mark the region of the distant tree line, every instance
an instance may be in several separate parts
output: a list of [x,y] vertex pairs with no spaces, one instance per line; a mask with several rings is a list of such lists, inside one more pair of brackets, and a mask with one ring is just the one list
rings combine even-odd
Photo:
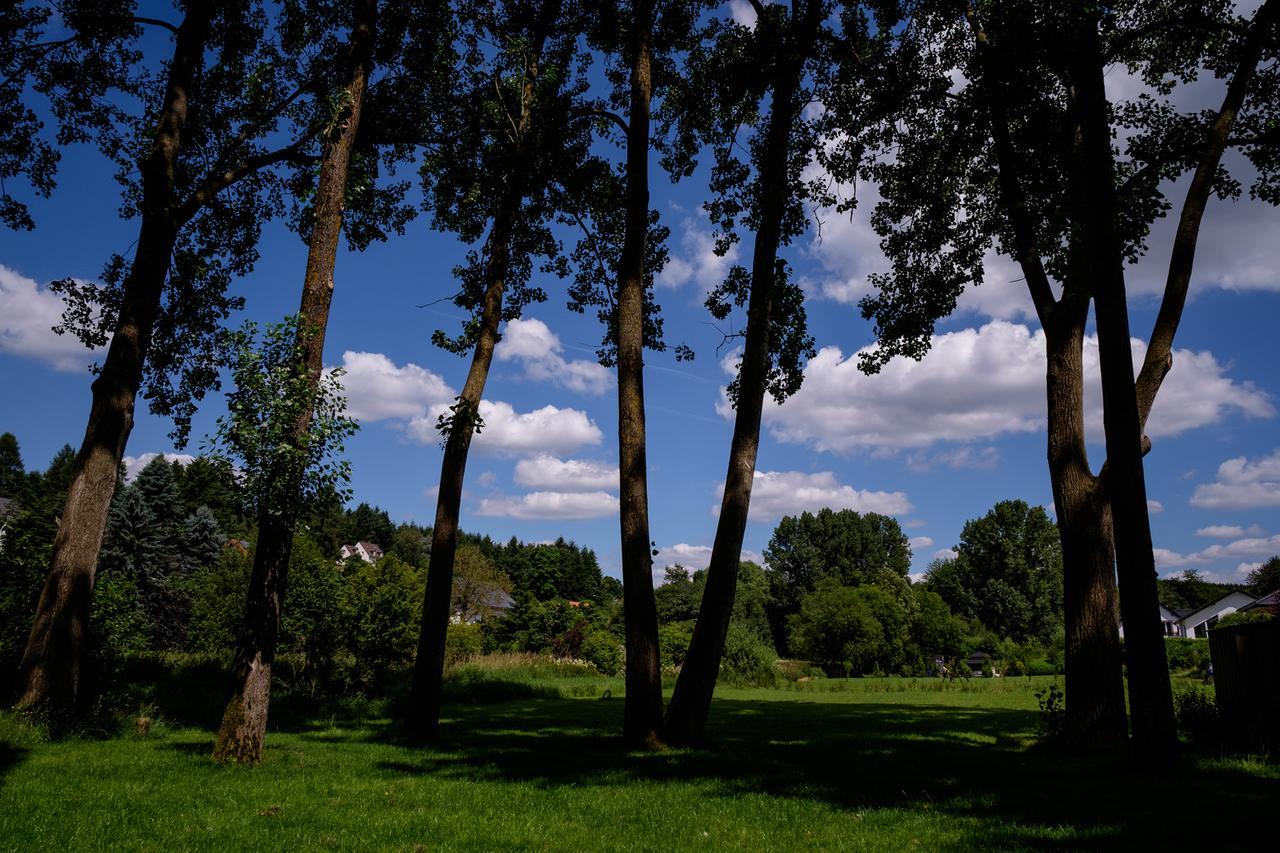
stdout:
[[[116,488],[97,572],[90,649],[96,671],[106,678],[127,657],[144,653],[185,652],[226,656],[233,651],[241,629],[258,529],[244,507],[241,483],[226,463],[202,455],[187,463],[156,456],[131,481]],[[347,510],[335,493],[328,493],[303,514],[290,559],[288,601],[281,627],[281,651],[303,656],[307,677],[329,688],[382,689],[390,672],[403,672],[413,660],[430,549],[431,529],[392,521],[386,511],[362,502]],[[585,612],[613,614],[622,584],[602,574],[594,552],[562,538],[552,543],[494,542],[489,536],[462,534],[452,604],[461,621],[489,622],[496,593],[514,596],[516,615],[586,604]],[[43,568],[69,480],[73,450],[63,447],[44,472],[26,472],[15,436],[0,434],[0,497],[11,501],[0,552],[0,665],[15,667],[26,640],[28,615],[42,583]],[[571,621],[561,630],[544,629],[545,641],[529,638],[526,628],[514,625],[491,631],[485,647],[549,651]],[[339,562],[339,548],[360,541],[375,543],[385,556],[372,566],[355,557]],[[611,654],[621,662],[620,633]],[[579,647],[564,649],[576,657]]]

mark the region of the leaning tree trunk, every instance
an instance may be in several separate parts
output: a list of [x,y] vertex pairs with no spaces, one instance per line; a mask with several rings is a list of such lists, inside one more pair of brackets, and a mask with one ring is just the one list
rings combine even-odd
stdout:
[[[219,762],[256,763],[261,759],[271,691],[271,680],[296,515],[296,499],[283,506],[263,506],[259,515],[259,532],[247,600],[246,619],[233,668],[233,691],[223,717],[212,757]],[[357,0],[354,5],[355,21],[349,44],[351,59],[345,90],[351,99],[324,141],[299,317],[297,354],[306,367],[311,395],[316,393],[322,376],[324,342],[334,286],[333,277],[342,229],[342,220],[350,158],[355,143],[366,86],[372,65],[377,0]],[[302,408],[290,441],[299,446],[307,441],[313,412],[310,401]],[[302,471],[280,471],[287,484],[284,489],[266,488],[267,494],[299,495]]]
[[674,744],[695,744],[703,738],[731,617],[757,457],[764,396],[771,362],[770,341],[776,262],[780,240],[782,219],[789,194],[789,165],[790,141],[797,113],[793,103],[798,89],[802,62],[797,60],[781,74],[773,92],[770,116],[760,168],[760,214],[754,247],[744,353],[741,361],[735,423],[722,503],[704,590],[691,641],[667,711],[665,735]]
[[1073,180],[1073,219],[1080,236],[1087,271],[1093,286],[1104,409],[1104,428],[1108,471],[1107,490],[1111,506],[1122,619],[1124,624],[1132,729],[1135,746],[1144,760],[1167,762],[1177,744],[1169,673],[1160,616],[1156,573],[1145,486],[1142,439],[1125,292],[1123,249],[1115,226],[1116,206],[1109,120],[1103,77],[1103,60],[1093,11],[1076,11],[1078,42],[1072,52],[1073,107],[1076,113],[1078,145]]
[[1098,478],[1094,476],[1088,464],[1083,413],[1083,342],[1088,309],[1088,297],[1070,293],[1053,309],[1045,329],[1047,346],[1048,459],[1063,557],[1067,736],[1073,750],[1088,751],[1119,746],[1126,738],[1126,716],[1110,522],[1110,509]]
[[486,242],[485,290],[480,326],[467,378],[456,405],[444,448],[419,640],[409,701],[403,725],[406,736],[417,742],[433,742],[438,735],[445,654],[458,535],[460,507],[466,463],[495,347],[498,341],[513,225],[522,196],[513,190],[495,220]]
[[662,720],[662,693],[658,622],[654,595],[647,490],[646,433],[643,379],[645,308],[644,264],[649,212],[648,167],[651,92],[649,28],[651,11],[647,3],[638,5],[635,18],[639,31],[632,60],[631,99],[627,133],[627,196],[626,229],[620,261],[617,310],[618,380],[621,544],[626,650],[624,740],[632,746],[649,746],[660,739]]
[[81,697],[81,671],[97,562],[119,469],[133,422],[135,405],[177,233],[174,178],[196,72],[201,63],[213,7],[210,2],[192,2],[177,32],[164,101],[159,114],[154,141],[141,167],[142,188],[141,225],[135,257],[124,286],[120,311],[102,369],[92,386],[92,405],[86,432],[76,462],[52,552],[49,572],[37,604],[35,618],[19,669],[15,693],[17,707],[42,710],[59,719],[74,715]]

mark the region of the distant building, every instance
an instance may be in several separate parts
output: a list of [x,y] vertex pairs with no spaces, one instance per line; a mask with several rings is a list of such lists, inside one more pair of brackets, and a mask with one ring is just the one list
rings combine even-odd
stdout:
[[343,545],[340,550],[340,563],[354,556],[369,564],[374,564],[384,556],[384,552],[377,544],[364,541],[359,541],[352,545]]
[[[1245,592],[1237,590],[1227,593],[1216,600],[1197,609],[1172,609],[1161,605],[1160,610],[1163,632],[1166,637],[1183,638],[1207,638],[1209,630],[1213,628],[1221,618],[1238,610],[1245,610],[1258,605],[1264,599],[1257,599]],[[1120,625],[1120,635],[1124,635],[1123,624]]]
[[[488,618],[504,616],[515,602],[510,594],[501,589],[492,589],[482,593],[475,604],[465,609],[460,606],[455,606],[449,620],[453,624],[477,624]],[[459,581],[455,578],[454,584],[455,592],[459,587]]]
[[[969,670],[972,677],[982,677],[986,674],[986,670],[992,667],[992,655],[982,651],[978,651],[968,657],[965,663]],[[995,674],[994,668],[991,674]]]
[[3,549],[8,528],[12,520],[17,514],[19,508],[17,503],[12,499],[0,497],[0,549]]
[[1280,609],[1280,590],[1276,590],[1257,599],[1252,603],[1239,608],[1240,612],[1246,612],[1258,608],[1267,608],[1275,611]]

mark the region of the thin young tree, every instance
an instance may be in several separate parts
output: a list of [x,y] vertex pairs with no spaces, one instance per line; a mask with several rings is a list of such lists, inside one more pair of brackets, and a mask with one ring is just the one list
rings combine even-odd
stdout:
[[456,8],[463,49],[454,92],[440,112],[440,123],[434,130],[439,141],[427,151],[422,170],[424,192],[437,229],[457,232],[466,242],[484,241],[455,272],[462,286],[452,301],[471,315],[460,336],[452,339],[439,330],[434,337],[436,344],[456,354],[471,353],[471,362],[460,396],[437,424],[443,438],[443,454],[422,620],[411,691],[403,722],[404,733],[415,741],[432,741],[438,734],[446,639],[465,468],[473,436],[483,429],[482,400],[502,321],[517,318],[528,303],[545,300],[545,293],[530,283],[536,258],[544,258],[544,268],[567,276],[569,263],[551,229],[557,217],[578,203],[565,197],[565,189],[580,182],[570,176],[599,166],[590,153],[591,123],[584,120],[586,15],[574,0],[509,0],[497,3],[465,3]]
[[[312,400],[319,390],[323,371],[323,348],[335,284],[334,276],[347,190],[349,169],[361,121],[363,102],[373,68],[378,8],[376,0],[354,0],[342,11],[349,12],[349,36],[339,52],[344,55],[344,69],[333,100],[336,110],[325,129],[309,230],[308,253],[298,317],[295,371],[302,375],[305,393],[286,443],[304,447],[312,430]],[[297,465],[282,469],[268,468],[266,476],[284,481],[264,484],[265,493],[282,501],[276,506],[265,500],[258,512],[258,532],[244,624],[233,667],[233,692],[223,716],[213,754],[218,762],[257,763],[261,758],[266,729],[274,661],[303,469]]]
[[[1200,221],[1210,194],[1232,194],[1232,184],[1219,167],[1239,119],[1250,131],[1238,137],[1262,172],[1254,193],[1266,197],[1266,128],[1274,97],[1257,72],[1275,16],[1274,3],[1265,3],[1251,24],[1222,15],[1216,3],[1178,11],[1153,2],[1117,4],[1091,26],[1035,1],[988,7],[942,1],[918,18],[917,36],[929,49],[919,51],[910,106],[888,139],[894,157],[868,170],[885,199],[874,220],[894,268],[863,303],[864,314],[876,320],[880,347],[863,361],[871,373],[895,354],[920,358],[927,350],[936,320],[952,312],[965,285],[982,279],[983,254],[993,247],[1019,262],[1047,342],[1048,464],[1064,557],[1068,735],[1077,748],[1107,747],[1123,741],[1126,732],[1113,544],[1113,464],[1109,461],[1094,475],[1085,446],[1083,350],[1090,302],[1105,270],[1110,289],[1107,333],[1112,436],[1131,419],[1140,431],[1171,363],[1173,338],[1185,301]],[[1132,610],[1125,619],[1135,711],[1134,738],[1149,752],[1164,753],[1173,739],[1167,673],[1158,624],[1149,543],[1142,544],[1145,510],[1125,491],[1125,551],[1120,574]],[[1168,207],[1160,183],[1193,170],[1172,252],[1164,299],[1137,386],[1135,417],[1116,416],[1126,397],[1115,389],[1119,351],[1114,290],[1122,285],[1123,265],[1142,255],[1150,223]],[[1219,111],[1182,115],[1158,97],[1111,104],[1100,86],[1105,67],[1124,63],[1160,93],[1207,68],[1229,82]],[[1110,140],[1115,126],[1126,129],[1128,156],[1116,161]],[[1135,490],[1130,453],[1126,490]]]
[[[240,304],[225,294],[231,278],[253,267],[260,224],[270,216],[282,179],[275,166],[310,162],[304,145],[312,130],[305,126],[279,147],[272,147],[308,89],[307,64],[269,36],[272,24],[259,3],[187,0],[178,23],[135,15],[135,4],[60,3],[58,17],[45,16],[46,31],[21,45],[20,59],[6,61],[12,77],[22,77],[47,98],[62,142],[92,141],[116,166],[125,191],[123,213],[140,221],[131,261],[117,254],[107,264],[101,286],[66,280],[55,284],[69,302],[61,330],[108,349],[92,386],[91,410],[17,682],[17,705],[63,716],[74,713],[80,694],[81,666],[98,555],[138,396],[144,390],[154,412],[176,418],[175,442],[184,442],[197,401],[216,383],[221,321]],[[166,62],[148,62],[138,42],[143,26],[171,31],[174,51]],[[45,189],[40,172],[33,176],[37,190]]]
[[[723,253],[736,240],[739,222],[755,232],[750,271],[737,266],[707,300],[713,315],[724,321],[735,306],[748,308],[738,377],[728,387],[737,411],[723,495],[706,584],[689,649],[666,714],[665,735],[672,743],[697,743],[703,736],[730,621],[756,463],[765,392],[780,401],[797,390],[802,379],[801,363],[814,351],[806,327],[802,294],[779,251],[806,230],[805,203],[820,207],[834,203],[826,183],[804,181],[801,174],[821,146],[821,114],[808,108],[826,96],[834,68],[862,63],[864,71],[874,67],[875,41],[893,30],[889,19],[875,19],[870,4],[796,0],[787,6],[752,2],[757,18],[751,28],[720,19],[709,22],[705,45],[694,49],[686,66],[687,82],[663,106],[674,133],[666,156],[674,174],[690,174],[694,152],[706,143],[713,147],[715,159],[711,182],[714,199],[705,206],[719,228],[718,249]],[[749,151],[749,163],[739,158],[741,150]]]
[[[571,293],[574,310],[597,305],[606,330],[600,363],[617,368],[620,489],[620,524],[626,654],[623,741],[632,746],[650,746],[661,740],[662,696],[658,619],[653,590],[651,541],[649,524],[644,389],[644,349],[663,350],[662,323],[651,295],[654,278],[666,261],[666,230],[649,204],[649,158],[651,151],[651,113],[654,99],[676,78],[675,55],[689,47],[698,15],[706,3],[685,0],[620,2],[607,1],[597,4],[591,43],[609,56],[610,110],[599,110],[607,129],[620,128],[625,154],[620,200],[607,190],[616,184],[603,180],[607,192],[595,194],[590,217],[595,226],[580,247],[580,276]],[[609,259],[609,269],[599,269],[590,258]],[[691,357],[691,352],[680,346],[676,359]]]

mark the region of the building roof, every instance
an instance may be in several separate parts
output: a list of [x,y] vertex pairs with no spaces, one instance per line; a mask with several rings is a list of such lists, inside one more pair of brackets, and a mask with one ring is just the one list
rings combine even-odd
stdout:
[[1259,598],[1251,603],[1239,608],[1241,611],[1245,611],[1260,607],[1276,608],[1280,608],[1280,588]]
[[514,602],[512,596],[503,590],[497,589],[484,594],[482,602],[484,606],[494,610],[506,610],[510,608]]
[[[1193,628],[1219,614],[1225,606],[1232,606],[1236,609],[1255,603],[1254,598],[1247,593],[1237,590],[1233,590],[1204,606],[1193,611],[1182,619],[1188,629]],[[1228,604],[1229,600],[1235,598],[1235,605]]]

